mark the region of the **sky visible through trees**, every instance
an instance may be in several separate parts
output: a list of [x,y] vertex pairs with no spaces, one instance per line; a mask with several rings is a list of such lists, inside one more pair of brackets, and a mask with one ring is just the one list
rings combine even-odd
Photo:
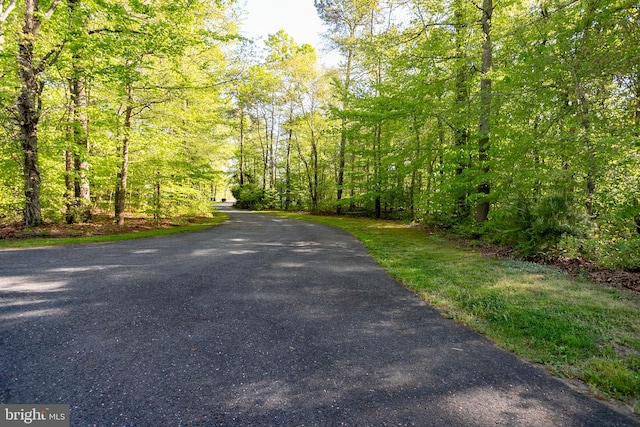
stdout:
[[316,0],[313,5],[324,25],[326,42],[339,57],[334,66],[319,65],[317,47],[300,42],[284,31],[277,31],[260,41],[247,40],[240,31],[243,3],[230,0],[66,0],[0,1],[0,216],[7,221],[20,220],[31,227],[45,220],[79,222],[107,212],[121,223],[132,213],[159,217],[210,212],[212,200],[223,198],[230,187],[242,206],[332,212],[415,221],[510,245],[526,255],[558,254],[587,256],[612,267],[640,270],[640,7],[629,0],[447,0]]

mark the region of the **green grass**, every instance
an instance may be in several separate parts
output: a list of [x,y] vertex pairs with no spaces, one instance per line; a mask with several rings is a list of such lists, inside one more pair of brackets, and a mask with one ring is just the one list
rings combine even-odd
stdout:
[[439,309],[443,315],[475,329],[501,346],[534,363],[542,364],[552,375],[584,381],[596,395],[620,400],[640,414],[640,296],[627,292],[596,286],[584,281],[577,281],[550,267],[507,259],[490,258],[471,249],[458,246],[441,237],[395,222],[355,218],[315,216],[277,213],[288,217],[337,226],[350,232],[361,241],[382,267],[428,302]]
[[162,228],[119,234],[111,234],[81,237],[49,238],[51,237],[39,237],[20,240],[0,240],[0,248],[19,248],[39,246],[49,246],[69,244],[96,243],[112,242],[126,240],[163,236],[195,231],[202,230],[223,222],[228,219],[228,215],[218,212],[214,212],[211,218],[204,218],[194,223],[176,226],[169,228]]

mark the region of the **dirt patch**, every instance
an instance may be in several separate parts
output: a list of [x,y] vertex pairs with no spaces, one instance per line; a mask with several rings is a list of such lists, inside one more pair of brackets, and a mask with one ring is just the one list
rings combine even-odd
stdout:
[[621,289],[631,290],[636,293],[640,294],[640,273],[631,272],[619,270],[610,270],[599,267],[592,262],[582,258],[578,258],[558,257],[550,263],[574,277],[586,277],[596,284]]

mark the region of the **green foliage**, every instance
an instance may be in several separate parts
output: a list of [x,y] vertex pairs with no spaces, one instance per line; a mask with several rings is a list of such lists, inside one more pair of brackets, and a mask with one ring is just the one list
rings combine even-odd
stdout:
[[502,209],[491,226],[499,242],[513,245],[523,256],[534,256],[556,251],[561,240],[567,236],[572,236],[582,238],[586,237],[587,220],[581,212],[576,209],[570,196],[563,194],[552,194],[535,199],[519,198],[514,200],[512,206]]
[[22,207],[20,194],[22,190],[22,184],[19,179],[20,175],[20,171],[19,164],[12,158],[14,154],[11,146],[0,141],[0,171],[3,171],[0,175],[0,218],[7,218],[11,220],[15,220],[19,217]]
[[[156,217],[209,212],[214,197],[225,198],[226,178],[224,172],[229,154],[224,111],[227,103],[222,90],[228,72],[223,44],[234,42],[229,33],[235,31],[236,21],[230,10],[234,1],[211,2],[198,0],[185,3],[164,0],[151,3],[89,0],[81,2],[58,2],[54,14],[41,16],[43,22],[36,40],[36,57],[42,70],[42,112],[38,129],[39,170],[42,178],[41,201],[43,215],[49,220],[71,219],[78,199],[79,160],[87,161],[85,182],[90,186],[90,208],[97,212],[113,211],[115,190],[122,161],[122,143],[127,138],[130,143],[129,174],[125,208],[130,212],[152,214]],[[24,178],[20,166],[22,158],[13,106],[19,89],[17,55],[18,36],[22,11],[20,5],[1,26],[4,44],[0,49],[0,162],[0,217],[13,217],[24,208]],[[74,103],[73,82],[82,82],[88,95],[86,104]],[[86,145],[80,147],[78,135],[82,127],[77,119],[83,114],[89,122]],[[65,164],[66,156],[73,157],[70,171]],[[129,108],[131,113],[129,123],[124,119]]]
[[266,190],[259,186],[254,184],[244,184],[233,187],[232,193],[236,201],[234,206],[244,209],[258,210],[267,209],[271,209],[275,207],[276,195],[273,191]]
[[640,272],[640,236],[634,236],[620,237],[601,236],[589,240],[566,237],[561,241],[560,245],[564,253],[569,256],[577,256],[592,260],[596,260],[598,265],[605,268],[625,270],[633,272]]
[[606,253],[599,254],[593,259],[597,259],[601,265],[613,269],[621,269],[631,271],[640,272],[640,236],[633,236],[635,237],[618,239],[608,245]]
[[640,395],[640,355],[627,360],[598,358],[591,360],[586,364],[585,371],[585,378],[589,383],[593,384],[609,396],[617,398],[632,395]]

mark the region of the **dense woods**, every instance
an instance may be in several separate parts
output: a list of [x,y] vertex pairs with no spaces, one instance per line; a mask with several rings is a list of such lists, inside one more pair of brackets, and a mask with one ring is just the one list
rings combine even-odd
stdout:
[[8,221],[19,217],[30,226],[46,220],[77,222],[90,220],[92,214],[110,212],[121,224],[132,212],[160,216],[206,212],[230,185],[239,205],[252,208],[300,209],[415,221],[510,245],[529,256],[583,256],[613,268],[640,269],[640,52],[640,7],[630,0],[447,0],[316,0],[314,4],[326,28],[326,46],[341,54],[336,66],[319,66],[315,47],[299,44],[283,30],[253,43],[238,36],[242,5],[230,0],[140,1],[94,0],[0,2],[1,129],[0,215]]
[[75,222],[89,221],[95,213],[110,213],[122,225],[126,213],[140,213],[156,217],[181,214],[210,213],[212,199],[225,188],[226,180],[223,170],[230,152],[226,122],[228,99],[224,94],[226,82],[232,79],[233,69],[224,51],[237,34],[236,12],[231,1],[172,1],[13,0],[1,2],[0,89],[1,114],[0,157],[0,216],[10,221],[20,216],[27,226],[39,225],[44,220]]

